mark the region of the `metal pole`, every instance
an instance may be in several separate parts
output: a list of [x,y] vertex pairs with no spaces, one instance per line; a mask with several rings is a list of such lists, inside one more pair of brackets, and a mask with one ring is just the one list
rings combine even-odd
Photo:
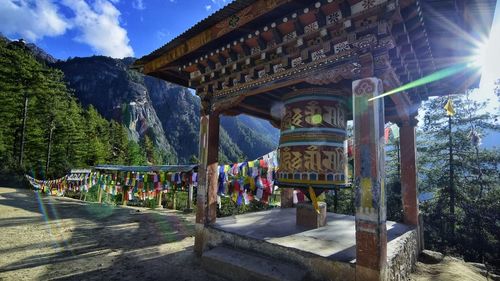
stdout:
[[449,133],[449,187],[450,199],[450,203],[451,227],[451,236],[453,240],[455,235],[455,233],[454,235],[455,229],[455,201],[454,178],[453,155],[452,132],[451,115],[449,115],[448,125]]

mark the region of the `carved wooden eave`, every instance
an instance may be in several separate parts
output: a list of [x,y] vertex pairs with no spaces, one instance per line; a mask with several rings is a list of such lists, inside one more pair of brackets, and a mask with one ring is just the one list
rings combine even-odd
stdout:
[[[319,85],[329,87],[340,87],[341,83],[369,75],[373,75],[382,79],[386,90],[395,88],[429,74],[445,66],[447,62],[454,61],[454,57],[444,57],[440,42],[434,43],[429,36],[436,28],[429,19],[444,5],[459,18],[469,4],[461,0],[442,2],[432,0],[321,0],[316,2],[293,0],[261,0],[255,1],[237,0],[200,23],[165,46],[136,62],[134,67],[147,74],[196,89],[205,111],[226,112],[230,114],[245,113],[268,119],[276,124],[280,120],[269,113],[269,104],[280,100],[281,93],[294,87],[304,85]],[[386,116],[397,116],[391,119],[407,120],[414,115],[416,106],[430,95],[444,94],[436,83],[408,90],[404,93],[387,98]],[[495,6],[489,0],[477,0],[490,3],[486,7]],[[367,53],[370,59],[366,62]]]

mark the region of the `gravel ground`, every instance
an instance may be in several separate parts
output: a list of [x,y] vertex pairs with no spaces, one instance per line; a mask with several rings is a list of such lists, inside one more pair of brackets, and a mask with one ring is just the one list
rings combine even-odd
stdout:
[[[200,259],[193,254],[194,215],[169,210],[153,210],[131,207],[114,207],[65,198],[42,196],[28,190],[0,187],[0,280],[165,280],[224,281],[204,271],[200,265]],[[475,268],[459,260],[447,258],[442,262],[435,265],[417,264],[417,270],[411,276],[412,281],[449,281],[464,280],[479,281],[486,280]]]
[[142,208],[102,206],[94,203],[86,203],[73,199],[43,196],[28,190],[0,187],[0,280],[190,280],[221,280],[200,268],[200,259],[195,256],[192,249],[194,241],[194,216],[166,210],[150,210]]

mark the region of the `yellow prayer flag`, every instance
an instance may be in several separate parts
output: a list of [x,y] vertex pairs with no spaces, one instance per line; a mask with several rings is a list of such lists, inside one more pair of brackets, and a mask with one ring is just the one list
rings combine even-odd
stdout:
[[310,197],[312,201],[313,206],[317,213],[319,214],[320,212],[318,202],[314,189],[310,186],[309,185],[309,189],[308,189]]
[[455,110],[454,110],[451,98],[449,98],[445,106],[444,107],[445,111],[446,109],[446,113],[448,116],[452,116],[455,115]]

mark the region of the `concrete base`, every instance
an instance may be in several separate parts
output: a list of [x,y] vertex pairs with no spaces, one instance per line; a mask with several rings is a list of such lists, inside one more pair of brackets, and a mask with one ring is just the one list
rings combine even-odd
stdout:
[[[355,220],[353,216],[330,213],[326,213],[327,222],[324,227],[311,230],[296,224],[296,208],[280,208],[271,210],[217,219],[216,223],[203,229],[201,234],[208,249],[223,245],[246,252],[251,251],[280,261],[298,265],[308,271],[306,280],[355,280],[356,263]],[[390,280],[406,280],[415,265],[418,254],[418,238],[416,229],[406,225],[393,222],[387,222],[388,243],[387,248],[387,267],[383,279]]]
[[229,280],[252,281],[262,280],[265,281],[303,281],[306,274],[306,271],[297,266],[282,262],[276,259],[272,259],[247,251],[243,252],[236,249],[221,246],[205,252],[202,257],[202,266],[208,271],[224,277]]
[[309,229],[313,229],[325,226],[327,222],[327,215],[326,217],[327,210],[327,206],[325,202],[318,202],[319,213],[315,210],[311,202],[306,202],[297,204],[296,209],[296,224],[299,226],[303,226]]

